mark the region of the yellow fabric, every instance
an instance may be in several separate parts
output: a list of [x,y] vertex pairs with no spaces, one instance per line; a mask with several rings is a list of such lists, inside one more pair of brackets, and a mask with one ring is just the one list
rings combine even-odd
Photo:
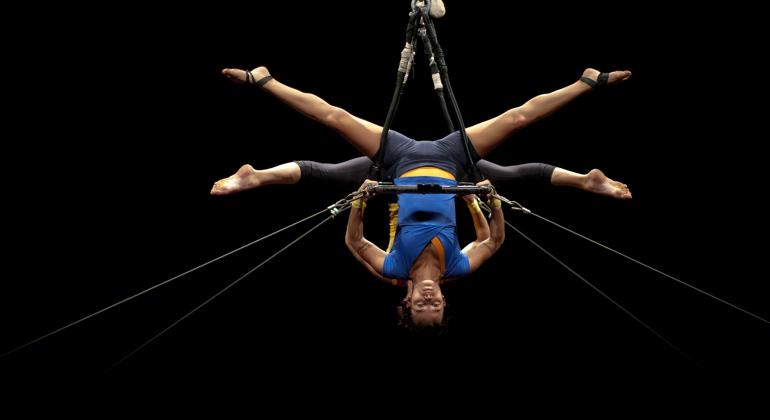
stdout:
[[366,209],[366,202],[361,199],[356,199],[351,202],[351,206],[354,208]]
[[466,203],[469,209],[472,217],[475,229],[477,230],[480,228],[481,224],[480,218],[483,217],[482,213],[477,201],[474,201],[470,203]]
[[425,167],[420,167],[410,170],[400,176],[402,177],[406,177],[429,176],[450,179],[455,180],[454,176],[450,173],[442,169],[435,167],[427,166]]
[[394,242],[398,221],[398,203],[389,203],[389,242],[387,247],[386,252],[389,252]]

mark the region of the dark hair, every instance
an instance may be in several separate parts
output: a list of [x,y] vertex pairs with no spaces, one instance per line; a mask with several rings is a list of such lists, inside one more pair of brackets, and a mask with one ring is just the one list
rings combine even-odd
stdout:
[[450,316],[449,315],[449,305],[446,304],[446,300],[442,319],[439,324],[419,325],[414,322],[410,309],[407,305],[409,299],[404,297],[396,308],[398,324],[399,327],[411,335],[428,337],[433,336],[441,336],[447,332]]

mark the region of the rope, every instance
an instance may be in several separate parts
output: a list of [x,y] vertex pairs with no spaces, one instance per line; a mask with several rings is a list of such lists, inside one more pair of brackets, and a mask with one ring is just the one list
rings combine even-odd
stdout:
[[705,291],[695,286],[689,284],[673,276],[668,274],[629,256],[599,242],[585,236],[548,219],[535,213],[530,212],[528,213],[555,226],[596,245],[620,256],[626,259],[666,277],[715,300],[731,307],[743,313],[770,325],[770,321],[751,312],[741,308],[727,301]]
[[511,228],[520,235],[539,249],[586,284],[621,310],[677,352],[685,358],[696,365],[699,365],[685,353],[650,326],[632,313],[577,272],[525,234],[515,227],[509,222],[505,220],[505,224]]
[[328,217],[288,244],[259,264],[206,300],[183,316],[161,331],[146,341],[138,347],[113,364],[107,371],[110,371],[151,343],[178,324],[196,312],[204,306],[219,296],[252,273],[274,258],[319,227],[334,217],[334,215]]
[[0,359],[65,330],[75,326],[85,321],[132,300],[182,277],[192,273],[224,258],[256,244],[266,239],[317,216],[327,211],[331,211],[333,217],[340,212],[345,210],[351,201],[357,197],[357,193],[351,193],[345,198],[330,206],[325,209],[260,238],[193,268],[155,285],[79,319],[10,350],[0,355]]

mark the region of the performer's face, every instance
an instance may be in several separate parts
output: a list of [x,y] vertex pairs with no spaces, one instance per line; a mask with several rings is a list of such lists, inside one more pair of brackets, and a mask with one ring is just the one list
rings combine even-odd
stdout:
[[440,324],[443,318],[446,303],[440,288],[438,282],[431,280],[422,280],[415,282],[412,293],[409,299],[409,308],[413,322],[417,325],[433,325]]

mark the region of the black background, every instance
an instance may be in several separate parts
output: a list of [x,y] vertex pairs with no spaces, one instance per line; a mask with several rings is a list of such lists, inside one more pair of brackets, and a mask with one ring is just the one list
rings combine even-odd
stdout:
[[[99,18],[72,18],[40,50],[26,49],[25,57],[45,69],[14,84],[21,92],[11,119],[25,128],[14,135],[25,151],[7,156],[10,175],[5,278],[2,291],[3,350],[19,345],[323,208],[349,191],[301,186],[272,186],[227,197],[210,197],[210,185],[247,162],[261,169],[297,159],[336,162],[356,157],[356,151],[335,134],[260,92],[231,83],[219,73],[223,67],[251,68],[265,64],[276,78],[381,125],[391,96],[408,10],[406,4],[280,3],[249,6],[240,4],[93,11]],[[608,7],[601,14],[586,6],[529,8],[449,2],[447,16],[436,23],[457,98],[469,125],[492,117],[537,95],[572,83],[586,67],[633,70],[633,77],[625,84],[593,93],[516,135],[487,158],[502,165],[539,161],[582,172],[595,167],[630,186],[635,199],[622,202],[567,189],[536,187],[501,192],[537,212],[766,318],[770,317],[763,259],[762,177],[754,162],[763,134],[751,128],[759,80],[753,77],[753,35],[740,17],[701,8],[682,12],[629,5]],[[334,220],[250,276],[108,374],[164,378],[204,374],[256,378],[274,383],[321,382],[332,376],[408,379],[439,371],[444,375],[578,381],[587,376],[633,381],[641,376],[687,378],[716,374],[757,375],[767,370],[769,326],[535,219],[509,213],[508,219],[676,345],[697,363],[691,363],[509,229],[504,248],[476,274],[445,287],[453,321],[446,337],[426,342],[403,337],[395,327],[395,307],[403,292],[375,280],[350,256],[343,242],[345,217]],[[301,229],[272,239],[1,360],[2,370],[35,375],[102,375],[106,368],[301,233]],[[422,54],[393,128],[421,140],[446,134]],[[370,208],[366,235],[384,246],[386,210]],[[470,238],[467,215],[459,215],[461,238]],[[727,21],[740,29],[723,30]]]

